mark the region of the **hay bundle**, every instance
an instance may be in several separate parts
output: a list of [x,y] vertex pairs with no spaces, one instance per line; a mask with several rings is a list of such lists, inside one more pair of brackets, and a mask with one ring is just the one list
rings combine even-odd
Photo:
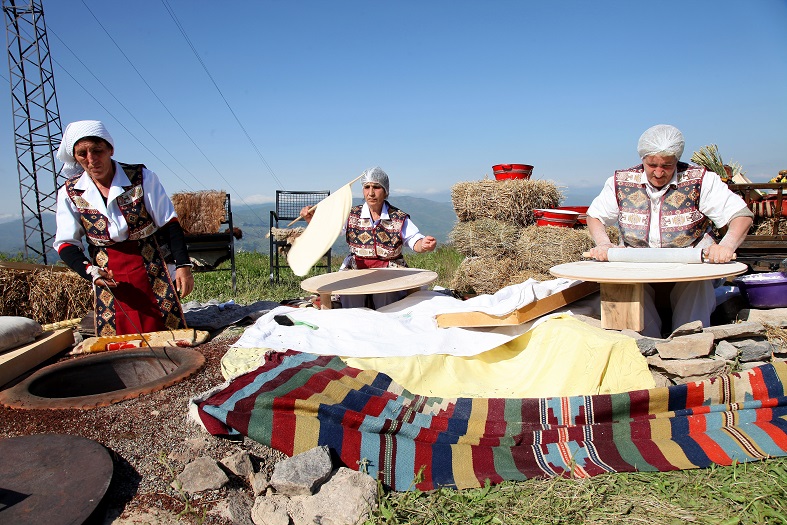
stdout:
[[764,220],[757,225],[753,235],[768,236],[773,235],[774,222],[778,222],[777,235],[787,235],[787,220],[782,220],[778,218]]
[[466,222],[484,218],[494,219],[521,226],[528,226],[536,223],[532,213],[532,209],[553,208],[558,206],[563,197],[562,193],[552,181],[515,179],[500,181],[488,179],[478,181],[460,182],[451,187],[452,202],[459,221]]
[[291,247],[295,239],[301,235],[305,231],[305,227],[289,228],[279,228],[271,227],[270,234],[278,244],[284,242],[285,244],[277,246],[279,253],[286,254]]
[[493,219],[485,218],[477,220],[457,223],[454,228],[449,234],[449,241],[460,254],[467,256],[480,256],[507,255],[513,253],[520,233],[519,227],[509,223]]
[[520,271],[509,278],[508,285],[511,285],[523,283],[532,278],[538,281],[546,281],[551,280],[556,278],[548,273],[543,273],[526,269]]
[[0,290],[4,296],[0,308],[0,315],[24,316],[33,319],[43,325],[84,316],[93,309],[93,293],[91,284],[72,271],[59,271],[44,267],[34,270],[0,269]]
[[452,282],[451,287],[461,293],[467,293],[472,292],[480,294],[494,293],[507,285],[511,276],[521,271],[521,266],[516,260],[509,258],[477,257],[468,257],[463,260],[457,269]]
[[208,190],[197,192],[187,192],[173,194],[172,199],[179,221],[186,234],[218,233],[226,215],[225,210],[226,192],[218,190]]
[[594,243],[585,229],[577,229],[549,226],[531,226],[523,230],[516,244],[516,256],[528,271],[547,274],[551,267],[560,264],[581,260],[581,254],[593,247]]

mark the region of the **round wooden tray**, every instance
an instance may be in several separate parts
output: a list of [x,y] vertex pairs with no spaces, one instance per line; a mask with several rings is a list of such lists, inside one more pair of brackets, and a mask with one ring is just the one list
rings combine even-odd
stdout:
[[313,276],[301,282],[301,286],[304,290],[314,293],[324,294],[329,293],[333,294],[354,295],[385,293],[418,288],[430,284],[438,278],[437,272],[420,269],[410,268],[379,268],[377,269],[347,270]]
[[738,262],[731,262],[720,264],[701,263],[697,264],[673,263],[601,262],[593,260],[560,264],[549,269],[550,273],[557,277],[602,283],[639,283],[672,282],[708,280],[744,273],[748,268],[746,264]]

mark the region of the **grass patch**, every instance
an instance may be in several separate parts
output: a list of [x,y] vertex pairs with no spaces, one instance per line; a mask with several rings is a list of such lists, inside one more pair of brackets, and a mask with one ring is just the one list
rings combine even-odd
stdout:
[[[304,279],[323,272],[312,270],[306,277],[300,278],[296,276],[287,268],[280,270],[280,279],[278,283],[270,283],[270,266],[268,255],[255,252],[237,251],[236,256],[236,293],[232,293],[230,265],[228,261],[221,264],[218,271],[195,273],[195,291],[185,300],[204,302],[214,299],[223,302],[232,299],[239,304],[250,304],[260,300],[278,301],[311,295],[300,287],[300,282]],[[437,272],[438,278],[434,284],[448,288],[455,272],[463,257],[449,246],[440,246],[434,252],[424,253],[409,253],[404,256],[410,267],[427,269]],[[337,270],[344,256],[332,258],[331,269]]]
[[630,473],[605,475],[582,480],[557,478],[502,483],[498,485],[460,491],[443,489],[427,492],[386,493],[380,500],[380,507],[366,525],[399,524],[500,524],[513,525],[536,524],[622,524],[641,523],[650,525],[695,523],[700,524],[787,524],[787,458],[773,458],[765,461],[704,469],[659,473]]

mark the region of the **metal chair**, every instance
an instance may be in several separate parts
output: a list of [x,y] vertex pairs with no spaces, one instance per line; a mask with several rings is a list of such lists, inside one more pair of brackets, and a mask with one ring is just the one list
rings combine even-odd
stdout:
[[234,229],[230,194],[227,192],[224,204],[224,217],[221,224],[228,226],[224,232],[208,233],[186,234],[185,239],[188,251],[193,263],[200,254],[209,254],[213,256],[209,264],[203,262],[203,264],[195,263],[192,271],[197,272],[220,271],[219,267],[225,260],[230,260],[231,282],[233,293],[236,293],[236,273],[234,237]]
[[[282,252],[288,244],[286,240],[276,240],[272,232],[272,228],[282,228],[292,221],[299,218],[301,210],[306,206],[313,206],[330,195],[330,191],[292,191],[276,190],[276,209],[270,211],[270,223],[271,233],[269,237],[270,241],[269,255],[270,265],[270,282],[278,282],[280,277],[280,270],[287,267],[286,258]],[[331,273],[331,249],[325,253],[326,259],[325,264],[318,264],[314,268],[325,268],[327,273]],[[301,222],[300,226],[305,226],[305,222]]]

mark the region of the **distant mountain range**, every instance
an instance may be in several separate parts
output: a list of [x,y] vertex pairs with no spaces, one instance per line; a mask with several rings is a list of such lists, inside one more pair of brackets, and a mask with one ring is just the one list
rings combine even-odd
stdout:
[[[445,243],[457,220],[452,204],[448,202],[438,202],[421,198],[401,196],[392,199],[392,204],[410,214],[412,220],[424,234],[434,236],[441,243]],[[253,251],[268,254],[270,242],[266,237],[270,227],[270,212],[276,208],[273,204],[246,206],[233,200],[233,225],[241,229],[243,236],[241,240],[236,241],[236,250]],[[24,243],[22,220],[16,220],[0,224],[0,254],[15,255],[24,251]],[[44,217],[44,227],[46,231],[55,233],[55,216],[47,213]],[[339,254],[347,250],[344,238],[339,238],[334,246]],[[306,226],[303,221],[291,227]],[[361,199],[354,199],[354,204],[362,203]],[[278,225],[283,227],[287,223]]]
[[[442,244],[447,241],[449,232],[454,228],[457,219],[452,203],[408,196],[396,196],[391,199],[391,203],[409,214],[422,233],[433,236]],[[233,199],[233,222],[235,227],[240,228],[243,233],[243,238],[236,242],[236,250],[253,251],[268,254],[270,245],[266,236],[270,227],[270,212],[276,207],[272,204],[250,205],[241,204],[239,199]],[[24,242],[22,221],[19,219],[0,223],[0,253],[12,255],[24,252]],[[595,189],[581,189],[566,193],[564,205],[589,205],[595,195]],[[55,233],[55,218],[53,214],[45,214],[44,219],[45,231]],[[343,238],[338,238],[333,248],[339,254],[347,252],[346,244]],[[358,204],[363,201],[357,197],[352,204]],[[303,221],[292,226],[306,226]]]

